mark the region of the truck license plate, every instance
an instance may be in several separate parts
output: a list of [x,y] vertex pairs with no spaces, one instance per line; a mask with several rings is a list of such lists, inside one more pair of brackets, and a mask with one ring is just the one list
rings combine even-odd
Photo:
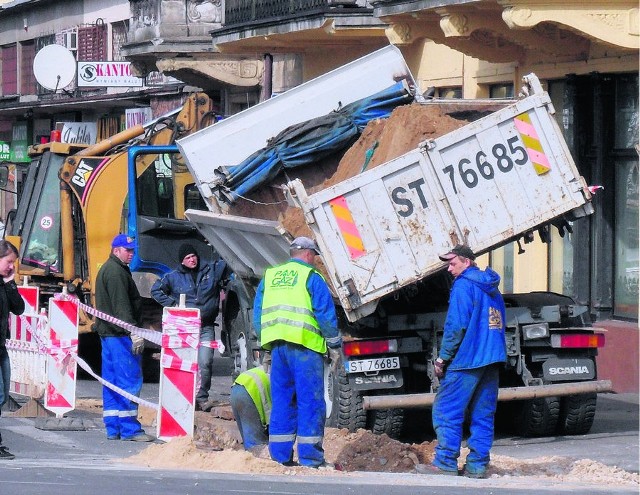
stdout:
[[388,357],[384,358],[380,358],[359,360],[348,361],[346,364],[347,373],[374,372],[393,369],[399,369],[400,367],[399,357]]

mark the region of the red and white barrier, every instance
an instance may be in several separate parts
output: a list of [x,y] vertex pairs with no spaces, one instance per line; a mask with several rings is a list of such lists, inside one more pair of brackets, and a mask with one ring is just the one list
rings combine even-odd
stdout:
[[200,313],[198,309],[179,307],[172,307],[163,309],[162,328],[162,340],[160,386],[160,400],[157,424],[157,437],[163,439],[167,439],[175,437],[192,436],[194,427],[195,401],[197,382],[197,353],[200,329]]
[[25,303],[25,312],[19,316],[11,314],[9,323],[10,335],[6,344],[12,367],[10,392],[37,399],[43,397],[46,385],[46,374],[45,367],[46,355],[43,351],[45,346],[46,339],[44,323],[45,319],[39,315],[39,288],[25,285],[17,288]]
[[59,416],[75,408],[77,364],[76,359],[78,348],[78,304],[71,300],[60,298],[52,298],[49,302],[49,353],[47,357],[47,369],[48,383],[46,389],[44,407]]

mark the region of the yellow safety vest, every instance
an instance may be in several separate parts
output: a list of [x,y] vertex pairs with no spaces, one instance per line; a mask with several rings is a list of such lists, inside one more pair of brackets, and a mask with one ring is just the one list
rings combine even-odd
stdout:
[[282,265],[267,269],[265,273],[261,321],[261,343],[263,348],[271,349],[273,341],[282,340],[301,345],[311,350],[325,354],[327,347],[313,312],[311,297],[306,287],[307,281],[312,272],[319,273],[311,267],[294,261],[290,261]]
[[266,426],[269,422],[271,407],[271,400],[270,379],[262,367],[257,367],[246,371],[238,376],[234,383],[243,386],[248,393],[257,408],[262,424]]

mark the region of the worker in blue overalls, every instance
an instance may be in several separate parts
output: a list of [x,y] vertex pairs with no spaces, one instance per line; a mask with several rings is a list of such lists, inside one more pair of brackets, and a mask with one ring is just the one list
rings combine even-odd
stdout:
[[284,264],[267,269],[255,296],[253,319],[255,330],[263,348],[271,351],[271,378],[272,408],[269,430],[269,448],[272,459],[284,465],[293,465],[293,446],[297,439],[299,465],[317,468],[325,465],[323,443],[325,417],[323,357],[328,348],[340,347],[342,341],[338,331],[335,307],[327,284],[322,276],[312,265],[319,250],[315,241],[306,237],[297,237],[290,245],[291,259]]

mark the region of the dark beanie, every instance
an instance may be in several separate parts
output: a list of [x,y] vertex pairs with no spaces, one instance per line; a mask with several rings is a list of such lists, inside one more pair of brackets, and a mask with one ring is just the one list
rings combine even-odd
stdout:
[[180,246],[178,254],[179,260],[177,260],[181,263],[187,255],[192,254],[198,255],[198,253],[194,246],[188,243],[185,243]]

